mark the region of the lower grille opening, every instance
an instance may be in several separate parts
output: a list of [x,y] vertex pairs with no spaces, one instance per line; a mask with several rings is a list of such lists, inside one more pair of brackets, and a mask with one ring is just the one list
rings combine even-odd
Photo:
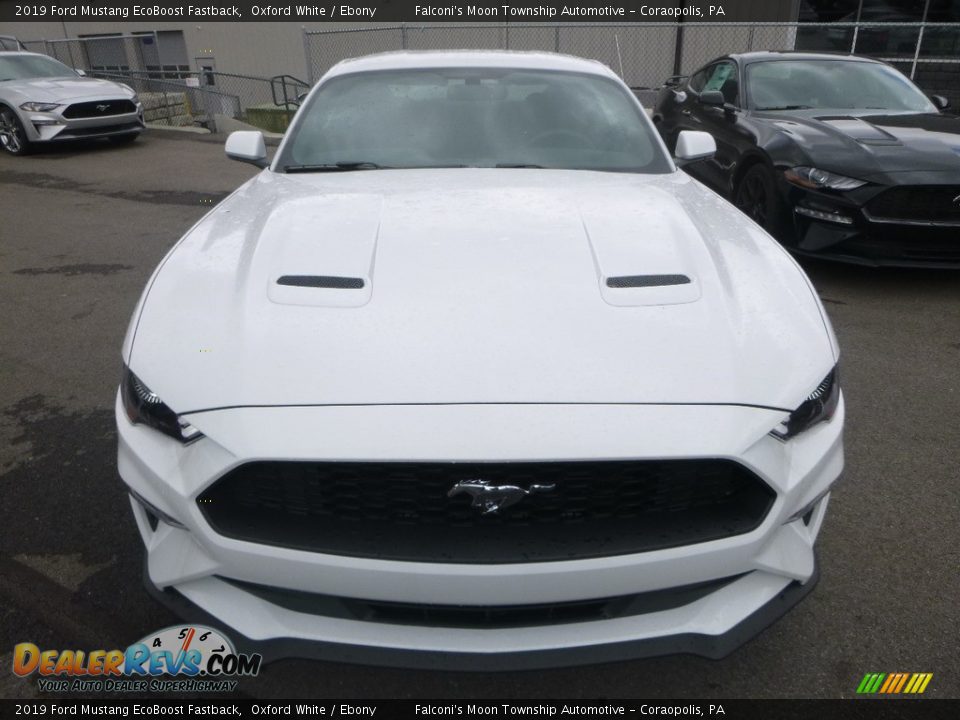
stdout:
[[364,600],[271,587],[227,578],[219,578],[267,602],[292,611],[320,616],[377,623],[462,628],[498,628],[525,627],[615,619],[669,610],[692,603],[716,591],[744,575],[737,575],[715,580],[645,593],[572,602],[495,606],[472,606],[404,603]]
[[127,124],[81,128],[70,128],[66,129],[56,136],[54,139],[81,138],[91,136],[96,136],[142,129],[138,123],[127,123]]
[[911,250],[904,250],[902,254],[905,259],[928,260],[936,261],[940,260],[947,261],[956,261],[960,260],[960,248],[954,248],[952,249]]
[[[216,533],[250,542],[337,555],[421,562],[462,563],[517,563],[557,561],[637,553],[716,540],[749,532],[760,526],[776,497],[772,488],[736,461],[716,460],[467,463],[254,462],[236,467],[198,497],[199,508]],[[484,512],[489,495],[483,486],[493,486],[495,497],[512,496],[494,512]]]

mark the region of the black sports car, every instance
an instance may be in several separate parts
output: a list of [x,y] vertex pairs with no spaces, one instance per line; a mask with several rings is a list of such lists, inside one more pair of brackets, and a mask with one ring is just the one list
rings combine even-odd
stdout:
[[794,252],[871,265],[960,266],[960,117],[942,112],[948,103],[943,97],[926,95],[892,66],[870,59],[844,55],[789,52],[756,52],[720,57],[690,76],[669,79],[658,94],[653,119],[671,150],[680,130],[708,130],[717,142],[716,156],[685,167],[689,173],[728,198]]

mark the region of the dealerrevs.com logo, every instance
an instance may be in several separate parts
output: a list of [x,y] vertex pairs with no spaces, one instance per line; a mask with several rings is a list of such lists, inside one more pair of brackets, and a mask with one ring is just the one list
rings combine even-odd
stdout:
[[208,627],[194,625],[170,627],[149,635],[125,649],[98,650],[41,650],[37,645],[27,642],[16,645],[13,654],[13,673],[20,677],[38,676],[38,690],[48,692],[82,691],[127,692],[229,692],[236,688],[236,676],[257,676],[263,658],[258,654],[237,653],[231,641],[219,631]]

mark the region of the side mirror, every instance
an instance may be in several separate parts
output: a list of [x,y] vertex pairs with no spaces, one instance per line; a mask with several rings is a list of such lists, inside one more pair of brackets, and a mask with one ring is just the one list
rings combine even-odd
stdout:
[[252,164],[257,167],[264,168],[268,167],[265,142],[262,133],[258,131],[235,131],[228,136],[225,146],[226,155],[231,159]]
[[87,74],[84,70],[80,69],[75,69],[76,74],[81,77],[85,77],[88,75]]
[[298,94],[296,98],[296,104],[301,106],[303,102],[308,96],[310,91],[306,91]]
[[721,91],[717,90],[708,90],[702,92],[699,96],[699,102],[704,105],[713,106],[721,108],[725,105],[725,99]]
[[663,84],[666,87],[677,87],[681,85],[684,80],[686,80],[687,76],[681,75],[676,75],[668,77]]
[[948,99],[944,96],[940,95],[931,95],[930,98],[936,107],[940,110],[944,110],[950,107],[950,103]]
[[679,133],[676,145],[675,156],[675,161],[678,166],[683,166],[696,161],[712,157],[716,152],[716,144],[712,135],[708,132],[683,130]]

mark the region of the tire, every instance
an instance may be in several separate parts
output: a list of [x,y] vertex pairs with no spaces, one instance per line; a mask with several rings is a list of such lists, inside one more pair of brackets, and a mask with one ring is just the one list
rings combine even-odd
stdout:
[[770,167],[762,163],[757,163],[748,169],[737,185],[734,194],[734,205],[772,235],[778,236],[783,226],[784,204],[777,191],[773,172]]
[[115,146],[124,146],[132,144],[138,137],[140,133],[132,133],[128,134],[109,137],[108,139],[111,144]]
[[26,136],[23,126],[15,112],[4,106],[0,106],[0,148],[12,155],[25,155],[30,153],[33,148]]

